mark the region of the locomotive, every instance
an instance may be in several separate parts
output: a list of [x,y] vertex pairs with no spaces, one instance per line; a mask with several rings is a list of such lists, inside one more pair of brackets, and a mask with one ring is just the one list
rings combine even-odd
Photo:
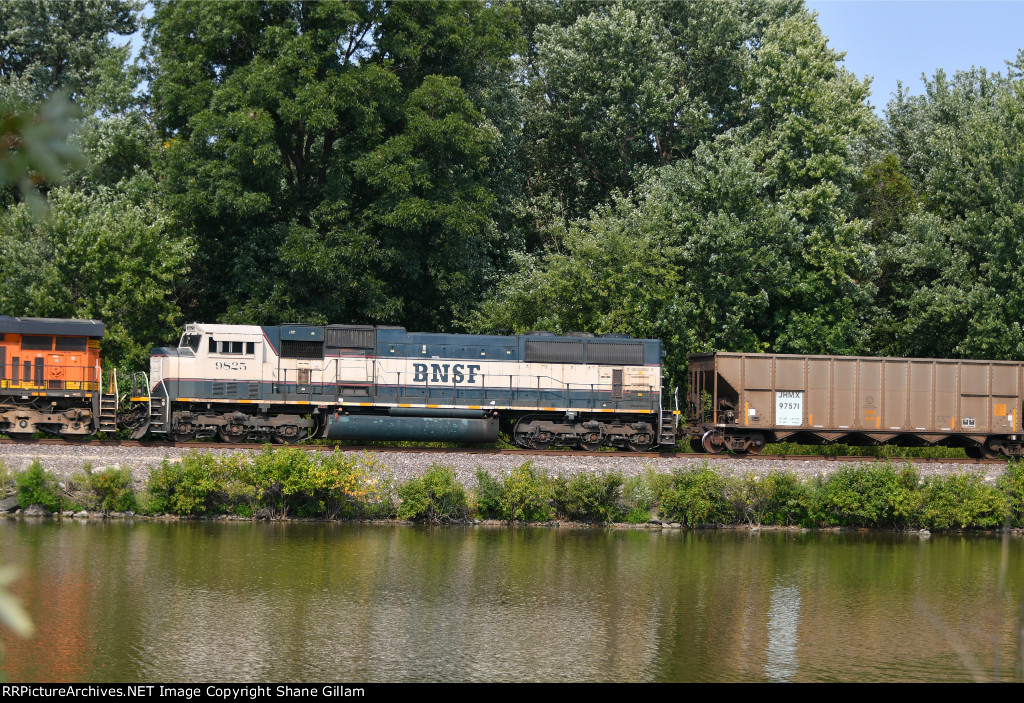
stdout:
[[115,431],[117,427],[117,393],[110,387],[104,388],[100,359],[100,342],[104,333],[104,324],[94,320],[64,320],[0,315],[0,431],[14,439],[24,439],[39,431],[69,438],[81,437],[100,431]]
[[180,441],[211,436],[226,442],[263,441],[290,443],[311,437],[332,439],[493,442],[501,429],[520,447],[539,449],[555,446],[592,450],[605,446],[636,451],[676,445],[676,411],[664,408],[661,368],[661,342],[620,336],[558,336],[541,332],[517,336],[414,333],[399,327],[347,325],[291,325],[269,326],[187,324],[177,347],[152,349],[149,377],[136,378],[130,403],[135,407],[122,413],[136,436],[163,435]]

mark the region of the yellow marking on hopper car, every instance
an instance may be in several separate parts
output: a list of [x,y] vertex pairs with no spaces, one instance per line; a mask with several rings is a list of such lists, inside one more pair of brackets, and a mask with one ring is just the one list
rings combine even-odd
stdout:
[[438,405],[434,404],[434,405],[429,404],[424,407],[429,408],[439,408],[442,406]]
[[470,405],[472,406],[468,406],[469,409],[482,409],[482,406],[474,406]]
[[403,407],[408,408],[413,407],[413,405],[409,404],[398,404],[398,407]]
[[745,425],[749,426],[749,403],[745,401],[745,409],[744,413],[745,419]]
[[876,429],[880,429],[880,415],[876,417]]
[[813,426],[813,414],[809,414],[808,418],[808,424],[812,426]]
[[1015,407],[1011,412],[1012,427],[1012,431],[1016,433],[1016,412]]

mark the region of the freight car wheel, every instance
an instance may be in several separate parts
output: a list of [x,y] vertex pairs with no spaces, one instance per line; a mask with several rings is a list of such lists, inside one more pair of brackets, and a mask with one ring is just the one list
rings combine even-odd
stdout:
[[982,453],[980,447],[972,446],[964,447],[964,452],[968,458],[977,459],[982,459]]
[[713,442],[716,438],[712,430],[708,430],[703,436],[701,441],[705,452],[712,454],[716,454],[721,452],[723,448],[720,438],[718,443]]
[[987,442],[980,447],[981,458],[988,459],[996,459],[1001,457],[1001,453],[998,449],[991,447]]
[[746,452],[751,455],[757,455],[762,453],[766,446],[766,442],[765,438],[762,434],[758,433],[751,436],[751,440]]
[[33,433],[14,432],[6,432],[7,436],[14,442],[27,442],[32,440]]
[[704,453],[705,451],[701,439],[698,437],[691,437],[689,441],[690,448],[693,453]]

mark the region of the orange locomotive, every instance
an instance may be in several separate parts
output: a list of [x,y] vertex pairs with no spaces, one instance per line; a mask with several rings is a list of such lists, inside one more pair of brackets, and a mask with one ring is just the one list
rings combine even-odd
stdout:
[[117,397],[115,389],[109,395],[103,392],[100,352],[100,342],[104,333],[104,324],[94,320],[66,320],[42,318],[0,316],[0,432],[15,438],[26,438],[39,431],[70,438],[116,429]]

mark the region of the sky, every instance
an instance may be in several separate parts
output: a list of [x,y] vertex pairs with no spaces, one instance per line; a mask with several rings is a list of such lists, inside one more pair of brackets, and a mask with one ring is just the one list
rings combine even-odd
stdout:
[[901,81],[914,95],[923,93],[922,72],[930,78],[939,67],[950,74],[976,66],[1005,74],[1005,60],[1015,60],[1019,49],[1024,49],[1024,1],[1016,0],[806,0],[808,8],[818,13],[818,22],[832,49],[846,52],[845,67],[859,77],[872,76],[871,103],[880,115]]

